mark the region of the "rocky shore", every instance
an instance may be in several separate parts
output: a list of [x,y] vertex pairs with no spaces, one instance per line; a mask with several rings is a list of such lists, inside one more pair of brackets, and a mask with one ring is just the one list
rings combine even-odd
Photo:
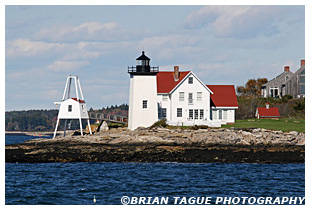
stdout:
[[5,152],[6,162],[23,162],[30,163],[53,162],[191,162],[195,163],[204,162],[223,162],[230,163],[234,162],[255,163],[304,163],[305,159],[305,134],[293,131],[288,133],[280,131],[272,131],[264,129],[205,129],[191,130],[156,128],[152,129],[138,129],[131,131],[120,128],[107,131],[101,131],[92,135],[76,136],[71,134],[65,137],[59,136],[54,139],[33,139],[21,144],[5,145]]

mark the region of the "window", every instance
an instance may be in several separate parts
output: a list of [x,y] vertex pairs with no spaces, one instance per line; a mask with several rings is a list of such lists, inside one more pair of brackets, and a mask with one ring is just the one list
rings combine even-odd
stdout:
[[167,109],[165,108],[160,108],[159,106],[158,111],[158,119],[162,119],[167,117]]
[[270,90],[270,96],[275,98],[279,96],[279,88],[277,87],[271,87]]
[[147,109],[147,100],[143,100],[142,103],[142,105],[143,109]]
[[300,88],[300,94],[304,95],[305,93],[305,85],[301,85]]
[[290,78],[289,77],[287,74],[285,77],[285,81],[286,81]]
[[216,120],[217,118],[217,110],[213,110],[212,113],[213,111],[213,120]]
[[197,109],[193,110],[195,111],[195,119],[198,119],[198,110]]
[[184,92],[179,92],[179,101],[184,101]]
[[223,119],[226,120],[227,120],[227,111],[229,110],[223,110]]
[[193,109],[190,109],[189,112],[189,119],[193,119]]
[[167,116],[167,109],[166,108],[162,108],[162,118],[166,118]]
[[188,102],[189,104],[193,104],[193,93],[188,93]]
[[193,84],[193,77],[189,77],[188,80],[188,84]]
[[177,108],[177,117],[182,117],[182,108]]
[[276,89],[274,91],[274,97],[278,97],[279,93],[279,91],[280,90]]
[[168,101],[168,95],[163,95],[162,97],[162,101]]
[[300,79],[300,83],[305,83],[305,76],[302,76],[301,74]]
[[197,92],[197,101],[202,101],[202,92]]
[[203,119],[204,117],[204,110],[202,108],[200,111],[200,119]]
[[162,117],[162,112],[160,107],[158,107],[158,119],[161,119]]
[[222,117],[222,110],[219,110],[219,118],[221,121]]
[[68,112],[72,112],[72,105],[68,105]]

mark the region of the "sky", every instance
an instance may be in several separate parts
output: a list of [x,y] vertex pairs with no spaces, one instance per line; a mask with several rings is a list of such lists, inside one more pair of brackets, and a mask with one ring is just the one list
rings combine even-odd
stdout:
[[286,6],[228,6],[224,5],[216,6],[188,6],[168,6],[164,5],[158,6],[110,6],[106,5],[86,6],[29,6],[5,5],[5,110],[55,109],[53,102],[61,101],[68,74],[79,76],[87,107],[97,109],[113,105],[128,103],[129,95],[129,75],[126,70],[128,66],[136,65],[136,58],[140,56],[143,49],[151,61],[151,66],[159,66],[160,71],[173,70],[174,65],[178,65],[181,70],[192,70],[205,84],[214,85],[220,84],[240,86],[245,84],[248,79],[262,77],[272,79],[284,71],[284,66],[289,65],[292,72],[299,68],[301,59],[305,59],[305,6],[290,5]]

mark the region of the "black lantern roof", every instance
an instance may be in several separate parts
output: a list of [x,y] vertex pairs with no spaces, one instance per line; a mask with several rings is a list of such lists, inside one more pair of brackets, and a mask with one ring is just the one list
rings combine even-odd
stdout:
[[142,55],[135,60],[146,60],[151,61],[149,60],[151,59],[146,56],[144,51],[142,51]]
[[159,67],[151,67],[150,64],[150,58],[149,58],[146,56],[144,51],[142,51],[142,55],[136,59],[137,63],[136,67],[132,66],[128,67],[128,73],[132,75],[156,75],[159,71]]

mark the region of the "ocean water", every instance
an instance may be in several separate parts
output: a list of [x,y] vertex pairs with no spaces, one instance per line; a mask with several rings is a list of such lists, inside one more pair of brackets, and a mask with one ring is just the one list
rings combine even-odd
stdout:
[[5,201],[6,205],[49,204],[93,205],[94,195],[97,201],[95,205],[121,204],[120,200],[123,196],[136,197],[193,197],[274,197],[305,197],[305,164],[247,164],[237,163],[233,164],[217,163],[203,163],[199,164],[183,163],[35,163],[31,164],[21,163],[5,163]]
[[22,136],[10,135],[6,135],[5,138],[5,145],[12,144],[22,143],[26,141],[31,139],[42,138],[52,138],[52,136],[45,136],[41,137],[37,136],[28,136],[26,135]]

